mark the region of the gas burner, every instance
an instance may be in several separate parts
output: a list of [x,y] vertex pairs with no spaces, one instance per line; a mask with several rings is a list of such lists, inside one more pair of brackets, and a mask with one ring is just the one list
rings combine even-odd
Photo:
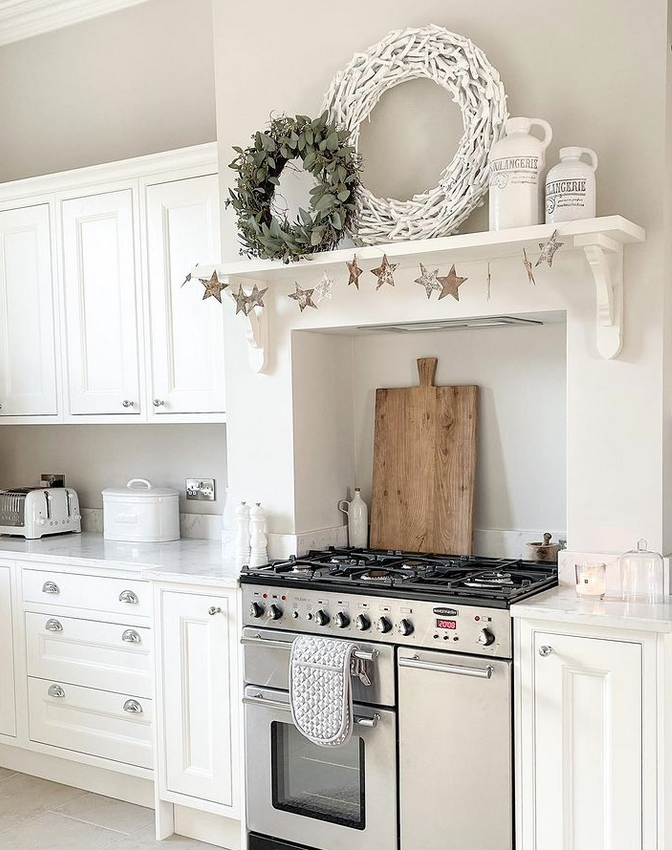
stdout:
[[422,569],[427,567],[427,561],[425,561],[414,559],[404,559],[401,565],[401,569],[416,570]]
[[471,587],[478,587],[501,586],[503,585],[514,586],[515,582],[511,573],[499,570],[496,571],[483,573],[463,581],[465,585]]
[[378,570],[372,569],[360,574],[358,577],[365,581],[383,581],[392,578],[392,573],[387,570]]
[[294,561],[291,566],[291,571],[295,573],[309,572],[315,570],[315,565],[313,564],[302,561]]

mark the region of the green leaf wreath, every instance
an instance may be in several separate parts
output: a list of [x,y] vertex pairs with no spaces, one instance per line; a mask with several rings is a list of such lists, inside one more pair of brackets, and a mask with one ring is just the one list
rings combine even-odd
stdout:
[[[245,148],[234,147],[237,156],[229,166],[239,174],[226,204],[236,210],[242,252],[244,256],[293,261],[314,253],[333,249],[344,236],[350,235],[355,209],[355,194],[359,184],[360,161],[355,148],[349,144],[349,131],[338,129],[325,113],[314,119],[301,115],[294,117],[283,116],[271,120],[268,129],[254,133],[252,144]],[[292,159],[300,159],[304,167],[318,182],[311,192],[311,207],[309,211],[300,208],[298,218],[291,223],[285,214],[273,212],[273,200],[282,170]]]

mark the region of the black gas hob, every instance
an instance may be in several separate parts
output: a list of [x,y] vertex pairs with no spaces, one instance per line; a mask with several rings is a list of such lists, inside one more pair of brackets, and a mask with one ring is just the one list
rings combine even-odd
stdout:
[[467,556],[432,555],[391,551],[330,547],[323,550],[312,550],[304,556],[274,561],[259,567],[243,567],[240,579],[242,583],[270,584],[317,589],[321,588],[413,599],[431,598],[436,600],[483,604],[491,607],[508,608],[510,604],[557,585],[557,566],[548,564],[516,559],[502,559]]

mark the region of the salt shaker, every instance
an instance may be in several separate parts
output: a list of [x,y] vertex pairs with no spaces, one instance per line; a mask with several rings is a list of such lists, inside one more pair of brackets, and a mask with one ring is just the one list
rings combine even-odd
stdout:
[[235,555],[237,564],[242,565],[249,564],[250,558],[250,510],[245,501],[243,501],[236,507],[236,551]]
[[249,565],[252,567],[261,566],[268,563],[266,524],[266,518],[260,503],[258,501],[250,510],[250,556]]

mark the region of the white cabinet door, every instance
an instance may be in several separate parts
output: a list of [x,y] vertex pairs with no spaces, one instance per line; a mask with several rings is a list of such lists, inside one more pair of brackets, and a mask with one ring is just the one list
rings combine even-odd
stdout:
[[0,405],[0,416],[57,415],[56,363],[54,297],[51,251],[50,212],[47,203],[18,209],[0,212]]
[[535,767],[533,783],[528,786],[534,788],[534,850],[638,850],[642,847],[642,648],[640,644],[569,635],[535,632],[534,639],[533,750]]
[[165,785],[169,791],[236,808],[238,764],[236,755],[238,704],[235,656],[236,651],[235,592],[225,596],[192,594],[168,591],[162,594],[162,691],[165,743]]
[[71,414],[115,414],[137,416],[140,412],[139,351],[139,327],[137,303],[133,195],[131,188],[88,197],[63,200],[62,214],[69,393]]
[[13,653],[12,615],[10,570],[8,566],[0,565],[0,734],[16,736],[15,686],[14,681]]
[[224,334],[223,307],[213,298],[203,301],[203,288],[195,279],[183,286],[186,275],[195,264],[219,263],[219,208],[218,177],[214,174],[148,186],[146,195],[149,290],[151,343],[151,412],[159,417],[179,413],[224,413]]

